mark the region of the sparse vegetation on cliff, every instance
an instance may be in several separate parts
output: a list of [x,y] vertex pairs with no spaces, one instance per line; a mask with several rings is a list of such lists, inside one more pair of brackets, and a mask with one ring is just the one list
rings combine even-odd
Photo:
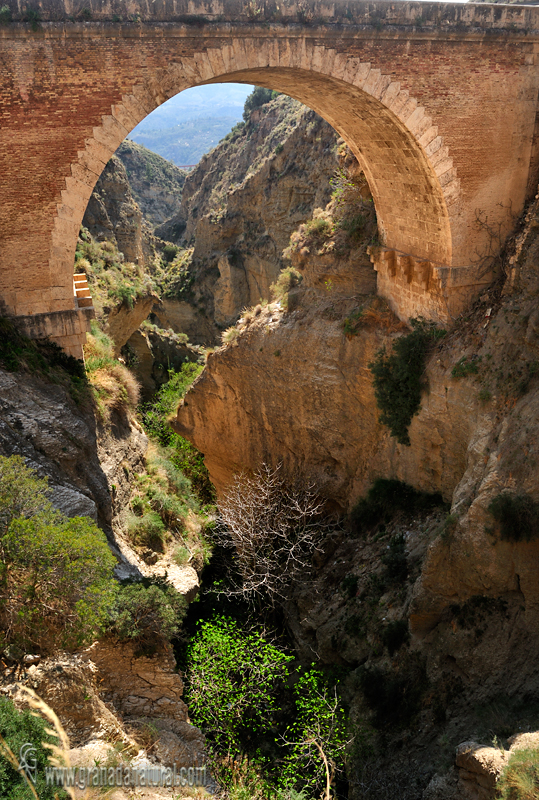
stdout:
[[146,219],[153,225],[158,224],[174,215],[180,206],[182,190],[187,174],[170,161],[141,145],[127,139],[120,146],[116,155],[124,164],[134,197]]
[[179,372],[170,374],[168,382],[161,388],[152,402],[143,408],[142,417],[146,430],[162,447],[166,448],[171,462],[190,480],[193,491],[202,505],[212,505],[215,501],[215,493],[205,466],[202,454],[189,442],[174,431],[169,424],[189,387],[203,369],[203,365],[186,363]]
[[117,245],[111,240],[97,241],[86,228],[82,228],[75,255],[75,263],[74,268],[76,273],[84,273],[87,278],[93,301],[99,315],[103,314],[103,308],[110,303],[123,303],[131,309],[136,298],[155,292],[155,288],[152,278],[140,267],[133,263],[127,262],[119,251]]
[[[182,249],[174,245],[166,245],[163,251],[163,258],[155,266],[155,283],[159,294],[163,297],[177,299],[184,299],[188,298],[195,278],[190,270],[193,253],[193,248]],[[167,251],[167,247],[172,249]]]
[[303,277],[299,271],[292,267],[287,267],[281,271],[276,282],[269,287],[275,301],[280,303],[281,307],[286,310],[288,309],[288,293],[302,282]]

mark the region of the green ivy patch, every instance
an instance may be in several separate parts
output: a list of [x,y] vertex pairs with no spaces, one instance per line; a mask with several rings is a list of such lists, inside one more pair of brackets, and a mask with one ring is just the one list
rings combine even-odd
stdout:
[[399,444],[410,445],[408,428],[414,415],[419,412],[426,360],[430,346],[445,335],[445,331],[438,329],[432,324],[420,319],[414,319],[410,321],[412,332],[395,340],[391,351],[387,352],[385,348],[378,352],[374,361],[368,364],[374,379],[374,388],[377,405],[381,412],[380,421],[389,428],[392,436],[396,437]]
[[366,497],[359,500],[351,510],[349,519],[354,532],[359,533],[382,523],[387,523],[400,512],[411,514],[432,509],[438,506],[444,507],[443,497],[438,493],[431,494],[419,491],[403,482],[393,479],[379,479],[374,482]]
[[525,493],[514,495],[508,492],[503,492],[492,499],[487,509],[499,525],[502,540],[517,542],[528,541],[539,538],[539,503]]

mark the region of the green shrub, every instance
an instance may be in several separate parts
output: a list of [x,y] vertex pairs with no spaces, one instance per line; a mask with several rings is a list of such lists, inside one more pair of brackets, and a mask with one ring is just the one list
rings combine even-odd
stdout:
[[110,551],[105,536],[90,519],[81,517],[67,519],[60,516],[54,524],[42,519],[37,515],[28,520],[14,520],[2,541],[4,568],[0,598],[5,643],[13,642],[22,649],[46,651],[59,646],[74,648],[92,640],[105,626],[108,611],[113,601],[116,585],[111,575],[115,560]]
[[138,294],[136,287],[129,283],[121,281],[109,290],[109,297],[126,306],[127,308],[132,309]]
[[173,244],[168,243],[163,248],[162,252],[164,261],[168,264],[174,260],[177,255],[179,251],[179,247]]
[[[183,299],[188,298],[195,278],[190,271],[193,253],[193,248],[183,249],[178,248],[174,245],[168,245],[164,248],[163,255],[163,264],[156,269],[155,280],[158,288],[163,297],[175,299]],[[170,260],[174,248],[176,252]]]
[[345,217],[338,222],[338,227],[346,232],[349,238],[353,240],[358,240],[360,239],[365,228],[366,222],[367,221],[365,215],[361,213],[359,213]]
[[477,374],[479,370],[479,364],[482,358],[480,357],[473,356],[469,361],[467,356],[463,356],[453,368],[451,373],[452,377],[456,379],[466,377],[473,374]]
[[401,582],[405,581],[408,575],[408,567],[405,546],[405,538],[402,533],[394,535],[390,540],[388,552],[382,556],[382,562],[385,566],[386,577],[391,582]]
[[50,520],[55,519],[57,515],[47,497],[48,491],[48,478],[38,478],[35,472],[26,466],[23,458],[16,455],[8,457],[0,455],[0,535],[2,539],[7,533],[12,522],[17,518],[28,518],[39,514],[43,518],[46,514]]
[[37,31],[41,26],[41,18],[39,9],[35,9],[27,6],[24,13],[23,18],[23,22],[29,22],[31,26],[32,31]]
[[387,648],[390,655],[391,656],[406,643],[408,642],[410,637],[407,620],[396,620],[389,623],[383,629],[381,634],[382,642]]
[[536,800],[539,795],[539,748],[524,748],[513,751],[510,755],[508,763],[496,784],[497,796],[502,800]]
[[535,501],[528,495],[524,494],[514,495],[508,492],[504,492],[493,498],[487,509],[499,525],[501,538],[503,540],[516,542],[533,540],[539,537],[539,503]]
[[0,26],[5,26],[10,24],[12,20],[12,14],[10,9],[8,5],[3,5],[0,9]]
[[491,401],[492,397],[492,393],[487,389],[483,387],[480,391],[478,396],[481,403],[485,404]]
[[419,491],[404,483],[393,479],[377,479],[369,491],[366,498],[360,499],[350,512],[349,519],[354,532],[359,533],[369,529],[380,523],[387,523],[400,512],[411,514],[432,509],[437,506],[444,506],[444,501],[440,494],[431,494]]
[[333,230],[333,226],[331,221],[323,217],[315,217],[304,224],[303,229],[306,237],[318,240],[328,239],[332,234]]
[[143,423],[148,434],[159,442],[162,446],[167,447],[172,444],[176,435],[168,423],[168,419],[176,412],[179,404],[194,381],[203,370],[203,365],[191,363],[184,363],[178,372],[169,371],[169,380],[160,388],[152,402],[143,408]]
[[[57,738],[48,732],[49,725],[39,717],[35,717],[31,711],[19,712],[8,698],[0,697],[0,733],[16,758],[20,760],[21,748],[27,744],[33,745],[33,750],[28,756],[28,764],[35,758],[35,790],[40,800],[62,800],[67,797],[65,790],[46,785],[46,769],[50,764],[49,759],[50,751],[43,743],[59,746]],[[4,800],[34,800],[35,796],[31,791],[23,775],[14,768],[7,758],[0,756],[0,797]]]
[[111,616],[111,632],[123,641],[131,640],[135,642],[143,652],[149,653],[176,635],[187,610],[187,603],[184,597],[166,582],[161,585],[137,583],[124,586],[119,590],[116,603]]
[[395,340],[390,353],[386,353],[385,349],[381,350],[369,367],[373,375],[375,396],[378,407],[381,411],[380,422],[389,427],[392,436],[396,437],[398,442],[404,445],[410,445],[408,428],[414,415],[419,412],[427,354],[431,345],[444,335],[445,331],[437,329],[431,324],[419,319],[411,320],[412,332]]
[[442,540],[447,542],[456,529],[458,525],[458,516],[455,514],[448,514],[447,516],[438,529],[437,532],[440,536]]
[[301,785],[317,796],[326,783],[325,767],[319,750],[320,746],[332,768],[330,778],[333,783],[335,772],[340,773],[344,771],[345,747],[348,741],[346,715],[337,693],[337,686],[319,669],[313,664],[309,669],[299,668],[294,686],[295,719],[285,730],[284,739],[295,744],[290,747],[281,769],[280,783],[285,786],[298,781],[298,775],[301,775]]
[[360,329],[360,321],[363,316],[363,309],[355,309],[349,316],[345,318],[343,325],[343,331],[345,335],[350,336],[354,336],[358,334]]
[[150,509],[140,516],[129,515],[127,518],[127,529],[128,535],[132,542],[137,545],[151,548],[155,550],[162,550],[164,539],[165,529],[165,525],[159,513]]
[[89,518],[77,517],[69,519],[53,509],[45,494],[47,487],[46,481],[35,477],[18,456],[8,458],[0,457],[0,609],[1,631],[0,642],[3,647],[12,645],[23,650],[48,652],[62,646],[72,648],[92,640],[105,626],[109,609],[114,601],[116,585],[112,577],[115,560],[110,551],[105,536]]
[[191,556],[189,549],[185,545],[181,545],[175,548],[173,556],[174,563],[180,566],[184,566],[189,563]]
[[303,277],[299,271],[292,267],[288,267],[281,271],[276,281],[270,286],[270,290],[275,301],[279,302],[284,309],[288,309],[288,294],[294,287],[299,285],[302,281]]
[[[247,630],[231,618],[219,617],[198,624],[198,629],[187,650],[187,700],[194,723],[203,729],[220,769],[219,781],[231,788],[231,796],[246,799],[272,797],[290,800],[312,795],[318,797],[326,779],[323,763],[316,742],[322,748],[331,765],[331,780],[344,765],[344,746],[346,742],[346,716],[337,692],[337,681],[313,665],[290,672],[292,658],[253,630]],[[258,776],[258,781],[249,780],[249,790],[234,795],[233,786],[245,786],[245,780],[237,772],[237,765],[244,763],[245,754]],[[261,789],[260,779],[266,783],[265,792],[258,794]],[[226,755],[226,770],[218,760]]]
[[171,457],[174,463],[184,474],[190,481],[192,490],[195,494],[200,502],[204,506],[210,506],[215,504],[216,500],[215,490],[209,476],[209,474],[204,462],[204,456],[197,448],[188,441],[177,435],[172,445],[173,453]]
[[200,623],[196,634],[189,645],[187,655],[188,671],[187,702],[193,722],[200,727],[219,749],[232,755],[244,753],[249,740],[260,735],[272,726],[271,716],[276,708],[276,688],[287,678],[289,670],[288,665],[291,659],[256,633],[245,633],[233,619],[219,618],[212,621]]
[[279,92],[257,86],[256,85],[251,93],[246,99],[243,112],[243,120],[249,123],[251,112],[261,107],[269,102],[279,95]]

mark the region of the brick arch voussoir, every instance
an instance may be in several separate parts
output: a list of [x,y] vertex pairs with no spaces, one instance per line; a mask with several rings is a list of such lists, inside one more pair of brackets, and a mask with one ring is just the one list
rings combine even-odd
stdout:
[[246,65],[240,67],[236,58],[223,58],[213,63],[217,68],[214,80],[228,72],[269,67],[285,67],[316,72],[352,85],[382,103],[402,124],[416,140],[437,180],[450,218],[458,213],[460,194],[460,184],[453,161],[431,116],[406,89],[401,89],[400,83],[371,64],[319,44],[315,45],[306,39],[282,40],[273,39],[265,42],[259,47],[249,49]]

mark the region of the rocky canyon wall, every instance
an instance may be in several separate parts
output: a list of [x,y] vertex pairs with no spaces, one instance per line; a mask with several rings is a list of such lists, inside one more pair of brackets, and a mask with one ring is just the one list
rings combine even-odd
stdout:
[[[216,343],[221,331],[236,321],[242,309],[270,297],[270,287],[284,265],[282,253],[295,229],[311,216],[315,207],[324,207],[330,198],[332,178],[337,168],[337,137],[332,128],[313,112],[287,96],[280,96],[252,112],[246,125],[236,127],[187,177],[183,190],[181,209],[177,215],[155,230],[160,237],[185,245],[194,245],[190,274],[192,281],[190,292],[178,299],[184,307],[181,315],[175,310],[176,298],[169,298],[168,303],[172,308],[156,312],[159,319],[177,331],[188,310],[200,316],[198,335],[191,321],[187,332],[194,343]],[[211,323],[212,341],[208,337],[206,320]]]

